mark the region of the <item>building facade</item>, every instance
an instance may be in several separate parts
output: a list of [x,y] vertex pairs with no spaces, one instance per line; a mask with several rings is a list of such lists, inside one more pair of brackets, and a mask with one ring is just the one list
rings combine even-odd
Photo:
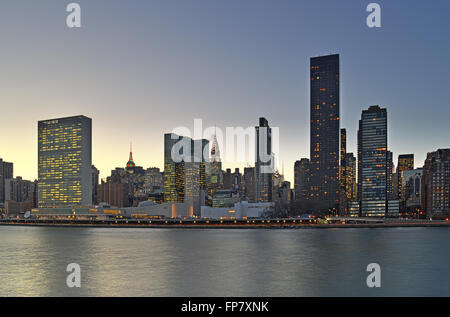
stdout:
[[414,169],[414,154],[403,154],[398,156],[398,162],[396,172],[397,179],[396,182],[397,187],[394,191],[397,195],[396,199],[399,199],[401,204],[404,205],[405,201],[406,201],[405,196],[406,195],[402,192],[403,188],[403,184],[402,183],[403,179],[403,175],[402,175],[404,171],[410,171]]
[[294,194],[296,202],[304,202],[309,200],[310,194],[310,171],[311,167],[310,160],[306,158],[303,158],[295,162],[294,167]]
[[245,167],[244,170],[244,195],[246,200],[252,203],[256,201],[256,191],[255,172],[255,168],[253,167]]
[[274,159],[272,151],[272,131],[267,120],[264,118],[259,118],[259,125],[255,127],[256,133],[256,149],[255,156],[256,154],[255,164],[256,194],[255,194],[257,202],[272,202],[272,177],[274,170]]
[[372,106],[367,110],[363,110],[361,118],[359,122],[358,141],[359,155],[359,173],[358,177],[360,186],[360,203],[361,213],[362,217],[373,216],[381,217],[386,215],[388,205],[387,186],[388,179],[387,175],[388,169],[387,132],[387,110],[378,106]]
[[200,206],[205,204],[207,189],[209,185],[209,165],[210,161],[209,156],[209,141],[205,139],[197,140],[193,140],[188,137],[182,137],[172,133],[165,134],[164,151],[164,162],[165,166],[164,175],[164,196],[166,202],[185,202],[190,203],[193,215],[200,216]]
[[38,123],[38,206],[43,207],[72,206],[89,206],[93,203],[92,194],[92,120],[84,116],[76,116],[72,117],[62,118],[40,121]]
[[8,179],[12,179],[13,177],[13,163],[6,162],[4,161],[0,158],[0,204],[1,204],[5,203],[6,199],[5,198],[5,181]]
[[450,211],[450,149],[440,149],[434,152],[428,153],[423,170],[421,189],[422,210],[430,217],[443,214],[448,214]]
[[310,64],[310,149],[311,171],[311,199],[320,211],[328,211],[339,208],[339,187],[340,117],[340,74],[339,55],[331,55],[311,58]]

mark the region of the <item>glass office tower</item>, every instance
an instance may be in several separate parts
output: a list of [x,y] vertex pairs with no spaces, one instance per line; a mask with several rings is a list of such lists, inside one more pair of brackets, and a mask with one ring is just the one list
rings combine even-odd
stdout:
[[389,166],[388,162],[387,139],[387,110],[378,106],[372,106],[367,110],[363,110],[361,118],[359,122],[358,141],[359,157],[359,173],[358,177],[360,186],[361,214],[363,217],[370,216],[385,216],[387,210],[388,170]]
[[339,203],[339,183],[340,121],[340,100],[339,55],[331,55],[311,58],[310,73],[310,149],[311,171],[311,199],[320,211],[327,211],[337,208]]
[[87,206],[92,205],[92,120],[84,116],[76,116],[71,117],[40,121],[38,123],[38,207],[73,206]]
[[272,131],[266,119],[262,117],[259,120],[259,126],[255,126],[256,134],[256,145],[255,176],[256,184],[255,182],[256,192],[255,197],[257,202],[272,202],[272,179],[274,168],[274,159],[272,151]]

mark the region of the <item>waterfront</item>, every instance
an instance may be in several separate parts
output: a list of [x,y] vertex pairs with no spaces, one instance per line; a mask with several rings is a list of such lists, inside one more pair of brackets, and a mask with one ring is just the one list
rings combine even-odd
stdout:
[[[76,228],[0,226],[0,296],[450,296],[450,276],[447,271],[450,260],[450,247],[447,242],[450,231],[446,228],[386,228],[374,229],[360,228],[317,230],[312,229],[294,230],[181,229],[99,228]],[[381,264],[382,284],[380,289],[369,289],[366,285],[366,265],[373,262]],[[81,289],[71,289],[66,286],[66,266],[70,263],[79,263],[82,271]]]

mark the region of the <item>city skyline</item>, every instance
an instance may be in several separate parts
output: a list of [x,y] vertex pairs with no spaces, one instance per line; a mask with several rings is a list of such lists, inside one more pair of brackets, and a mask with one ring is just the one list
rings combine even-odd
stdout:
[[[60,21],[64,5],[55,1],[44,4],[31,13],[26,13],[25,1],[5,4],[4,27],[0,32],[5,41],[4,60],[0,62],[5,71],[0,82],[2,97],[0,101],[3,111],[0,133],[7,135],[14,131],[14,138],[0,138],[0,157],[15,164],[15,175],[32,180],[37,178],[36,121],[82,114],[93,119],[93,163],[100,170],[102,178],[127,161],[129,141],[133,141],[135,159],[138,165],[163,167],[163,134],[178,126],[191,126],[195,117],[201,117],[207,126],[253,126],[257,117],[265,116],[273,127],[280,127],[280,159],[284,161],[286,178],[293,183],[293,167],[296,160],[309,156],[308,89],[309,57],[339,52],[341,59],[341,127],[347,129],[348,152],[356,153],[356,130],[361,110],[375,104],[388,108],[389,148],[393,153],[395,162],[399,154],[414,153],[416,166],[422,166],[428,152],[450,147],[448,137],[450,129],[445,123],[450,111],[445,105],[445,80],[449,74],[449,44],[442,41],[449,23],[444,14],[449,4],[443,1],[438,2],[443,9],[436,13],[433,5],[412,3],[406,8],[400,4],[379,1],[383,8],[383,27],[373,31],[364,25],[366,15],[363,6],[325,1],[319,4],[288,1],[282,5],[256,2],[240,3],[236,1],[214,4],[201,1],[188,5],[165,2],[138,2],[132,5],[117,3],[111,6],[81,1],[85,23],[80,30],[72,32]],[[310,13],[319,10],[330,17],[317,31],[307,26],[315,22]],[[119,28],[114,21],[129,18],[132,13],[135,21]],[[223,162],[224,169],[246,166]],[[211,23],[211,15],[216,21],[212,30],[206,27]],[[267,28],[266,17],[273,20],[272,28]],[[350,23],[344,26],[338,22],[344,18]],[[106,9],[110,20],[100,14]],[[254,14],[255,5],[260,8],[259,14]],[[415,17],[419,11],[422,15],[419,22]],[[14,36],[5,30],[14,29]],[[27,33],[30,28],[36,31],[32,34]],[[37,37],[45,44],[36,43]],[[129,41],[130,34],[137,35]],[[426,111],[430,106],[436,111]]]

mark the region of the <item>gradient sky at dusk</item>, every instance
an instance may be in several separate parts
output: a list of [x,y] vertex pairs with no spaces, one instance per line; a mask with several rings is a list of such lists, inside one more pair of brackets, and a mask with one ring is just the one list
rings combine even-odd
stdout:
[[[124,166],[128,159],[129,141],[133,140],[134,158],[137,165],[163,167],[163,134],[178,126],[192,127],[194,118],[202,118],[205,126],[256,126],[260,115],[266,117],[271,125],[280,127],[280,151],[288,181],[292,179],[294,160],[309,156],[309,57],[334,53],[341,53],[341,127],[347,128],[349,151],[355,151],[357,126],[362,110],[373,104],[379,104],[388,108],[389,149],[394,152],[395,164],[399,154],[412,153],[416,154],[416,166],[421,166],[428,151],[450,147],[450,107],[449,103],[450,53],[449,29],[450,2],[446,0],[377,1],[382,7],[382,28],[370,30],[366,25],[366,5],[373,1],[227,0],[79,0],[82,10],[82,28],[70,30],[66,25],[66,5],[72,1],[54,0],[31,1],[15,0],[0,3],[0,157],[15,164],[15,175],[30,179],[37,177],[37,120],[82,114],[93,118],[93,162],[101,171],[101,177],[108,176],[112,168]],[[244,163],[232,164],[225,163],[225,167],[244,167]]]

